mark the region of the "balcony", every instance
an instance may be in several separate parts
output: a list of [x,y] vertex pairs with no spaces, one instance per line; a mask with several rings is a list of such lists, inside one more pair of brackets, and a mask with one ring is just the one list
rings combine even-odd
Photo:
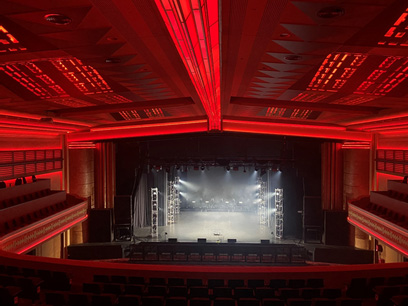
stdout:
[[50,180],[37,180],[39,181],[3,189],[0,190],[0,249],[3,250],[16,253],[23,253],[33,248],[39,244],[55,236],[86,219],[87,215],[88,204],[87,200],[70,195],[63,191],[58,191],[50,190]]
[[355,226],[367,233],[382,241],[406,256],[408,255],[408,185],[399,181],[388,181],[388,191],[372,191],[369,197],[365,197],[357,200],[350,201],[348,204],[348,221]]

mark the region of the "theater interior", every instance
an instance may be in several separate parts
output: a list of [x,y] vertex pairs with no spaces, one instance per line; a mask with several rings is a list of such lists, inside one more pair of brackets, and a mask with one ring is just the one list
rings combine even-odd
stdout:
[[408,35],[408,0],[2,0],[0,12],[0,305],[96,305],[269,306],[333,306],[408,305]]

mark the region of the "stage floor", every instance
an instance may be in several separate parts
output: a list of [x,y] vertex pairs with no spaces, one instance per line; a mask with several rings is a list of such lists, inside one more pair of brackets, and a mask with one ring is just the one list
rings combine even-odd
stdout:
[[259,215],[255,212],[230,212],[186,211],[182,211],[176,216],[175,223],[167,226],[159,226],[159,237],[155,238],[151,237],[150,227],[135,229],[134,234],[137,240],[146,241],[165,241],[170,238],[176,238],[181,242],[196,242],[198,238],[205,238],[209,242],[217,242],[221,243],[225,242],[229,239],[235,239],[239,242],[246,243],[259,243],[261,239],[268,239],[272,242],[280,243],[280,240],[275,239],[274,233],[274,228],[259,224]]

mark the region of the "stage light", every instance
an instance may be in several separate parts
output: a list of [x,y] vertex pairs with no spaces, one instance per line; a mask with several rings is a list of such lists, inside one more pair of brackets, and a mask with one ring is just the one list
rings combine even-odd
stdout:
[[228,171],[230,171],[230,166],[227,166],[226,169]]
[[202,172],[203,171],[205,170],[205,166],[203,164],[201,167]]

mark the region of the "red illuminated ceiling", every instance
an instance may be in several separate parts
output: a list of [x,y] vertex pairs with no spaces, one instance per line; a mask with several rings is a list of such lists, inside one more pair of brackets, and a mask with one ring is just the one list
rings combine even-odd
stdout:
[[201,99],[209,119],[209,129],[220,130],[221,126],[220,101],[220,58],[219,25],[218,19],[219,13],[219,7],[218,0],[187,0],[183,1],[167,0],[155,0],[168,29]]
[[[248,0],[146,0],[128,1],[98,0],[52,1],[8,0],[0,15],[0,132],[33,135],[69,134],[69,139],[78,141],[202,131],[220,131],[243,132],[367,141],[371,140],[373,133],[404,135],[408,129],[408,55],[407,50],[408,0],[345,1],[338,4],[345,13],[329,16],[334,1]],[[43,16],[56,13],[65,15],[71,23],[60,25],[47,21]]]
[[0,54],[4,53],[13,52],[20,52],[28,50],[20,44],[19,40],[2,25],[0,23]]
[[408,7],[398,18],[390,28],[385,33],[383,38],[377,43],[380,45],[397,46],[408,47],[408,36],[407,32],[408,28]]
[[328,55],[323,62],[309,84],[307,90],[313,90],[335,92],[339,91],[353,75],[356,71],[362,64],[366,60],[367,56],[360,54],[338,53],[334,53]]

